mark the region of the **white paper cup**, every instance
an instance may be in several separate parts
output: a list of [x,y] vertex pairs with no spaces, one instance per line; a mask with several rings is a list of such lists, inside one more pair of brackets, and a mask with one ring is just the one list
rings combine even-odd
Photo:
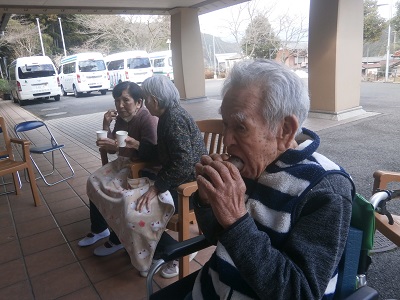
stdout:
[[108,138],[107,137],[107,131],[103,130],[98,130],[97,132],[96,130],[97,140]]
[[117,139],[118,147],[126,147],[126,144],[125,139],[127,138],[128,134],[128,132],[126,131],[117,131],[116,134]]

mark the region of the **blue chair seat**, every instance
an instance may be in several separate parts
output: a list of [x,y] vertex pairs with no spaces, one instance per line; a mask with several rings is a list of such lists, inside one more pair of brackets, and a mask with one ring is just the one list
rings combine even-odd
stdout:
[[47,145],[38,147],[31,147],[30,150],[31,153],[40,154],[44,154],[53,151],[58,150],[64,147],[64,145],[62,144],[54,146],[51,145]]
[[[62,182],[74,176],[74,171],[63,151],[64,145],[58,143],[48,127],[44,122],[37,120],[33,121],[28,121],[20,123],[15,125],[14,129],[16,134],[18,138],[23,138],[31,141],[31,146],[29,150],[32,162],[40,176],[35,179],[42,178],[46,185],[51,186],[58,183]],[[58,150],[64,159],[71,172],[69,176],[63,177],[59,180],[55,180],[52,182],[47,181],[46,177],[54,173],[55,171],[55,162],[54,153]],[[32,154],[39,154],[43,155],[47,153],[52,153],[52,158],[50,162],[53,170],[46,174],[43,173],[36,162],[32,156]],[[48,141],[45,145],[41,145],[43,142],[42,136],[47,137]],[[32,132],[35,131],[35,134]],[[37,137],[40,136],[40,139]]]

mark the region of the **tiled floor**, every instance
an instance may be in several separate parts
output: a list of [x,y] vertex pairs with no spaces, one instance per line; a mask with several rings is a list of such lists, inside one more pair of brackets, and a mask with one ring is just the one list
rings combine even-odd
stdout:
[[[90,173],[98,169],[101,164],[99,153],[63,134],[55,128],[53,132],[60,143],[66,143],[65,152],[75,171],[75,176],[67,181],[50,187],[45,185],[41,179],[37,181],[43,205],[35,207],[29,185],[23,178],[22,194],[18,195],[11,194],[0,196],[0,299],[110,299],[145,299],[145,280],[131,264],[128,254],[123,250],[108,257],[96,257],[92,254],[95,247],[101,244],[100,240],[96,245],[81,249],[77,243],[90,229],[88,202],[86,191],[86,181]],[[27,112],[7,101],[0,101],[0,114],[5,118],[10,130],[17,123],[33,118]],[[199,253],[191,263],[191,271],[197,270],[208,258],[214,250],[210,248]],[[177,279],[162,279],[158,273],[155,277],[155,289],[166,286]],[[64,174],[68,172],[66,165],[61,164],[56,173],[50,177],[59,178],[59,173]],[[197,228],[193,227],[191,231],[195,234]],[[62,163],[59,157],[57,163]],[[176,237],[175,233],[170,233]]]
[[[143,299],[145,295],[145,281],[131,265],[129,257],[125,251],[121,251],[109,257],[100,258],[92,255],[93,249],[102,242],[84,249],[77,246],[77,241],[86,234],[90,227],[85,186],[88,173],[85,169],[79,166],[75,166],[77,173],[73,179],[50,187],[45,186],[38,180],[43,205],[35,208],[28,183],[23,182],[22,194],[17,196],[13,194],[0,197],[0,299],[133,299]],[[191,264],[192,271],[198,269],[211,253],[210,250],[199,254]],[[156,287],[161,287],[175,281],[163,279],[156,274]]]

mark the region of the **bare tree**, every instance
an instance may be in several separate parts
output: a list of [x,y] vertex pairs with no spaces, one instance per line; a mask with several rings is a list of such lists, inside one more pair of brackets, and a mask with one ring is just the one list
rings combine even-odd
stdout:
[[298,55],[299,52],[307,51],[307,47],[305,48],[303,44],[307,41],[308,37],[308,21],[305,16],[297,15],[299,14],[291,15],[288,11],[283,14],[279,15],[276,19],[271,21],[271,25],[275,33],[280,39],[279,43],[275,43],[275,51],[281,50],[280,60],[284,63],[289,57]]
[[170,23],[170,16],[156,16],[148,19],[147,24],[148,34],[146,34],[147,44],[146,48],[150,52],[161,50],[167,50],[168,48],[167,41],[170,37],[170,32],[171,28]]
[[[245,56],[260,56],[260,54],[255,55],[255,52],[262,53],[268,51],[261,55],[264,57],[274,57],[279,50],[283,53],[280,57],[283,62],[289,57],[297,54],[299,48],[302,48],[302,43],[307,39],[308,31],[308,21],[305,16],[291,13],[289,6],[283,13],[277,14],[279,1],[268,2],[267,6],[265,1],[257,0],[253,0],[242,5],[235,6],[235,10],[231,10],[230,18],[227,22],[227,28],[229,28],[237,43],[240,44]],[[265,46],[260,46],[262,42]]]
[[89,38],[81,47],[73,49],[76,53],[95,49],[105,54],[122,51],[131,50],[146,50],[149,52],[160,49],[166,42],[170,35],[170,26],[169,17],[161,17],[157,16],[147,17],[144,22],[140,16],[128,15],[130,16],[100,15],[95,17],[88,15],[78,15],[75,20],[82,27],[86,29],[80,33],[88,36]]
[[259,0],[252,0],[252,1],[237,5],[229,9],[229,17],[224,20],[227,25],[222,27],[230,32],[234,38],[239,48],[242,43],[242,40],[245,35],[245,28],[249,26],[254,20],[255,16],[263,16],[268,19],[279,1],[276,0],[268,2],[268,6],[265,6],[265,1]]
[[0,40],[0,46],[6,45],[13,50],[13,56],[16,57],[32,56],[40,52],[40,42],[38,34],[38,30],[35,25],[24,20],[18,20],[10,19],[8,24],[7,29],[4,35]]

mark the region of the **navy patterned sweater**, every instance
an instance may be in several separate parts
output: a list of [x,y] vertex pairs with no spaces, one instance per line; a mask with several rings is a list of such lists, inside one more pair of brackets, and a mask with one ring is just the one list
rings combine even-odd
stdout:
[[257,181],[246,179],[246,206],[248,213],[229,228],[223,230],[214,217],[211,208],[196,206],[195,211],[200,226],[207,238],[217,244],[216,251],[203,268],[198,276],[192,293],[193,299],[327,299],[333,298],[337,280],[337,267],[344,249],[351,217],[351,206],[354,193],[354,186],[348,174],[340,167],[325,157],[315,152],[319,145],[319,136],[305,128],[302,132],[310,137],[296,148],[288,150],[280,156],[278,160],[269,165]]

